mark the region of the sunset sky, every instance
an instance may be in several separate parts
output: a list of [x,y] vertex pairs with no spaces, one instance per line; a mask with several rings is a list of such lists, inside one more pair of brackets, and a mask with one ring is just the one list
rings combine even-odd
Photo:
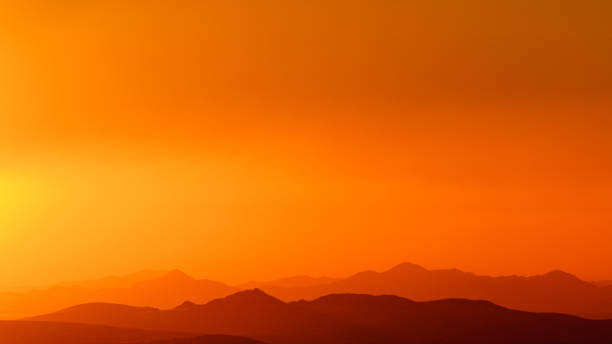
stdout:
[[469,1],[438,0],[421,2],[360,0],[312,1],[114,0],[64,1],[1,1],[0,7],[0,288],[7,289],[127,273],[140,270],[180,268],[194,275],[234,283],[297,274],[343,276],[365,269],[384,269],[406,260],[432,268],[454,267],[485,274],[537,274],[560,268],[587,280],[612,279],[612,38],[612,2],[604,0]]

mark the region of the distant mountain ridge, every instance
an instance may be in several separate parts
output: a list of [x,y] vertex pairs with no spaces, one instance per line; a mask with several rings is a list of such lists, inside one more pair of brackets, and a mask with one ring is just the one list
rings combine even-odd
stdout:
[[428,270],[418,265],[407,263],[403,263],[383,272],[366,271],[328,284],[310,287],[289,288],[262,286],[262,290],[285,301],[294,301],[302,299],[312,300],[325,295],[337,293],[350,293],[379,295],[390,294],[421,301],[455,298],[481,300],[488,300],[505,307],[534,312],[553,312],[571,314],[592,318],[612,318],[612,288],[599,287],[591,283],[583,281],[568,273],[556,270],[545,274],[527,277],[517,276],[505,276],[499,277],[481,276],[455,269],[437,270]]
[[[111,283],[130,286],[124,287],[102,288],[90,288],[82,285],[92,285],[86,282],[79,282],[75,285],[61,285],[46,289],[22,293],[0,293],[0,318],[9,319],[15,319],[54,311],[74,305],[95,302],[118,303],[136,306],[145,306],[161,308],[171,308],[186,300],[202,303],[234,293],[241,290],[222,283],[208,280],[195,279],[178,270],[161,273],[153,272],[154,279],[141,279],[142,275],[131,275],[124,279],[119,278],[113,279]],[[94,281],[94,285],[99,283]]]
[[[556,312],[597,319],[612,318],[612,287],[604,283],[591,283],[583,281],[568,273],[556,270],[542,275],[530,276],[504,276],[500,277],[482,276],[454,269],[429,270],[415,264],[403,263],[383,272],[364,271],[342,279],[337,278],[298,276],[264,282],[252,282],[234,287],[214,281],[195,279],[179,270],[161,272],[153,271],[134,274],[123,277],[113,277],[96,281],[74,283],[26,293],[0,293],[0,318],[13,319],[51,312],[78,304],[100,302],[169,309],[187,301],[201,304],[246,289],[258,288],[284,301],[312,300],[325,295],[337,293],[348,293],[381,295],[385,294],[396,295],[419,301],[435,300],[449,298],[484,299],[509,308],[537,312]],[[130,285],[120,288],[101,288],[85,287],[99,285]]]
[[386,295],[379,296],[350,294],[337,294],[324,296],[315,300],[285,303],[257,289],[241,292],[203,304],[185,303],[172,310],[160,310],[104,304],[83,305],[30,319],[35,321],[74,322],[123,327],[206,334],[222,334],[252,338],[270,344],[304,344],[309,343],[332,344],[386,344],[412,343],[431,344],[436,343],[459,344],[467,343],[478,344],[492,343],[511,344],[583,343],[602,344],[612,342],[612,320],[589,320],[567,315],[522,312],[501,307],[487,301],[452,299],[424,302],[417,302],[396,296]]

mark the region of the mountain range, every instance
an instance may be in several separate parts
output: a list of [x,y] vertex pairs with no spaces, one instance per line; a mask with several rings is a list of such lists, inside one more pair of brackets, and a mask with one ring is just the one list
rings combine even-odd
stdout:
[[84,304],[53,313],[32,318],[27,320],[47,322],[78,322],[87,324],[194,334],[219,334],[248,337],[270,344],[298,344],[315,343],[328,344],[421,343],[425,344],[442,343],[499,343],[504,344],[517,343],[593,343],[612,343],[612,320],[589,320],[567,315],[546,313],[532,313],[507,309],[487,301],[452,299],[423,302],[417,302],[396,296],[384,295],[332,294],[310,301],[284,302],[265,293],[258,289],[239,292],[201,305],[187,301],[174,309],[167,310],[111,304]]
[[197,303],[203,303],[235,293],[241,290],[257,288],[285,302],[314,299],[331,294],[345,293],[379,295],[395,295],[418,301],[426,301],[453,298],[487,300],[499,305],[513,309],[535,312],[550,312],[570,314],[596,319],[612,318],[612,286],[604,282],[597,283],[583,281],[572,275],[561,271],[553,271],[542,275],[530,276],[504,276],[500,277],[482,276],[454,269],[430,270],[414,264],[404,263],[384,272],[364,271],[345,278],[336,278],[299,276],[263,282],[252,282],[235,286],[204,279],[195,279],[178,270],[164,272],[160,271],[150,271],[122,277],[115,277],[89,282],[77,282],[25,293],[0,293],[0,318],[15,319],[48,313],[79,304],[99,302],[169,309],[187,300]]
[[546,274],[526,277],[520,276],[505,276],[499,277],[481,276],[455,269],[437,270],[428,270],[415,264],[403,263],[389,270],[382,272],[366,271],[322,285],[299,287],[259,286],[262,290],[284,301],[293,301],[303,299],[310,300],[333,293],[349,293],[379,295],[388,294],[404,297],[418,301],[424,301],[451,298],[486,300],[505,307],[534,312],[550,312],[572,314],[584,317],[601,319],[612,318],[612,286],[600,286],[583,281],[568,273],[560,271],[553,271]]

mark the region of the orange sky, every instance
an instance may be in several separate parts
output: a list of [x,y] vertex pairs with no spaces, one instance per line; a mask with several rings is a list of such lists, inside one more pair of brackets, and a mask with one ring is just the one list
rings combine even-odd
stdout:
[[0,288],[51,283],[154,268],[180,268],[198,276],[235,282],[300,273],[341,276],[367,268],[382,269],[407,260],[429,267],[455,267],[487,274],[530,274],[561,268],[587,279],[612,279],[612,265],[606,261],[612,236],[612,123],[611,6],[609,1],[542,1],[536,6],[527,1],[439,0],[423,5],[379,1],[235,2],[213,1],[90,1],[81,3],[36,0],[28,4],[0,4],[0,276]]

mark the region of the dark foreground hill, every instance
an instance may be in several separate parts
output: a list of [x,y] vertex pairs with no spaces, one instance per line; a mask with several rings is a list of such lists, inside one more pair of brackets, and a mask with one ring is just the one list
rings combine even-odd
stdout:
[[200,336],[184,338],[177,338],[165,340],[155,341],[144,343],[145,344],[264,344],[262,342],[243,337],[220,335],[207,335],[203,336]]
[[170,339],[181,335],[168,333],[151,331],[126,329],[103,326],[64,323],[19,321],[0,321],[0,343],[5,344],[108,344],[131,343],[140,343],[148,341]]
[[172,310],[161,310],[104,304],[81,305],[55,313],[34,318],[39,321],[81,322],[113,326],[206,334],[223,334],[249,337],[272,344],[325,343],[331,344],[418,343],[474,344],[485,343],[518,344],[575,343],[612,344],[612,321],[589,320],[567,315],[534,313],[510,310],[485,301],[476,301],[452,299],[427,302],[416,302],[395,296],[378,296],[343,294],[325,296],[316,300],[285,303],[258,290],[252,290],[239,293],[201,305],[187,302]]
[[423,302],[415,302],[395,296],[384,295],[380,296],[345,294],[326,296],[311,302],[297,302],[304,308],[324,314],[334,316],[370,328],[379,332],[394,334],[411,343],[554,343],[612,343],[612,320],[589,320],[561,314],[545,313],[532,313],[512,310],[501,307],[487,301],[477,301],[461,299],[451,299]]
[[0,343],[5,344],[258,344],[259,342],[245,338],[218,335],[202,336],[195,338],[189,338],[192,334],[165,332],[135,329],[117,328],[107,326],[66,323],[19,321],[0,321]]
[[383,272],[365,271],[343,279],[321,278],[299,276],[266,282],[250,283],[237,287],[232,287],[215,281],[195,279],[177,270],[169,272],[148,272],[122,278],[106,279],[99,281],[85,282],[25,293],[0,293],[0,319],[14,319],[48,313],[74,305],[99,302],[169,309],[186,300],[203,303],[238,292],[247,286],[257,287],[267,293],[283,301],[313,300],[326,295],[342,293],[380,295],[396,295],[416,301],[426,301],[452,298],[486,300],[508,308],[533,312],[549,312],[571,314],[594,319],[612,319],[612,287],[604,282],[587,282],[559,270],[536,276],[504,276],[500,277],[482,276],[454,269],[429,270],[414,264],[405,263]]
[[148,342],[145,344],[263,344],[262,342],[242,337],[219,335],[207,335],[205,336],[201,336],[185,338],[177,338],[173,339]]

